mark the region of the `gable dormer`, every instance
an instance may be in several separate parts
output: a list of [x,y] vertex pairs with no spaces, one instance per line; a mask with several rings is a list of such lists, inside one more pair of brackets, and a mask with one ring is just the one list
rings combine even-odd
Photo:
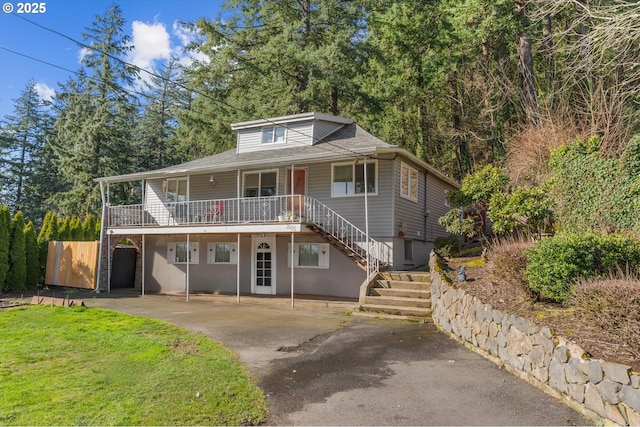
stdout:
[[352,120],[341,117],[319,113],[310,112],[292,115],[231,124],[231,128],[237,132],[237,153],[279,149],[307,145],[313,145],[347,124],[351,124]]

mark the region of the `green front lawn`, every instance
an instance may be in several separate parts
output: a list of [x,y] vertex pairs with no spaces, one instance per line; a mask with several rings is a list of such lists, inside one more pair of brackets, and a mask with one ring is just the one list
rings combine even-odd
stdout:
[[168,323],[96,308],[29,306],[0,311],[0,425],[243,425],[260,423],[266,418],[267,406],[263,393],[252,383],[248,374],[229,351],[202,335],[192,333]]

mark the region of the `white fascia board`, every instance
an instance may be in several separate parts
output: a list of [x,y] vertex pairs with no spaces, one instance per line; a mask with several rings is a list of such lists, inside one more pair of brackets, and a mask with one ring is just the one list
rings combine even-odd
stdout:
[[231,124],[231,129],[236,131],[239,130],[254,128],[258,128],[266,126],[283,125],[305,121],[315,120],[319,120],[333,122],[341,124],[350,124],[354,122],[350,119],[338,116],[331,115],[320,113],[311,112],[307,113],[304,113],[257,120],[244,122],[235,123]]
[[272,224],[238,224],[216,225],[192,226],[151,227],[108,228],[107,235],[166,235],[195,234],[253,233],[298,233],[302,231],[307,232],[306,227],[304,231],[302,223],[276,223]]

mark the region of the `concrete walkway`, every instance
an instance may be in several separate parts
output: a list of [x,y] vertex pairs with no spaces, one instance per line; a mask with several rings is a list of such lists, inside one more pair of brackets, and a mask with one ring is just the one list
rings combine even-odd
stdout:
[[168,321],[191,330],[200,332],[234,350],[265,392],[271,405],[271,414],[266,424],[294,425],[582,425],[594,423],[508,373],[439,332],[432,323],[410,323],[361,318],[344,314],[356,306],[355,302],[296,299],[296,309],[290,308],[290,299],[242,297],[239,305],[232,296],[192,295],[189,302],[182,296],[155,295],[137,296],[130,293],[117,292],[112,294],[72,295],[85,300],[86,306],[107,308]]

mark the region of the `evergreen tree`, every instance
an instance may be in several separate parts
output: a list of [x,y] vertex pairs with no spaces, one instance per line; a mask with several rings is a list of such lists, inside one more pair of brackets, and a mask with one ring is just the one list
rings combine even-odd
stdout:
[[[59,158],[59,170],[68,182],[69,189],[55,198],[61,212],[66,215],[94,213],[99,211],[101,204],[99,187],[94,180],[98,177],[131,172],[134,166],[133,139],[137,113],[134,100],[125,89],[132,85],[137,74],[131,68],[115,58],[124,58],[132,48],[129,37],[123,34],[124,21],[120,7],[113,4],[103,16],[98,16],[91,27],[82,36],[89,47],[81,62],[82,68],[75,78],[62,87],[56,98],[56,108],[58,112],[58,119],[55,125],[56,133],[56,152]],[[114,203],[127,202],[130,194],[125,184],[112,186],[111,198]]]
[[337,2],[333,0],[317,0],[247,1],[233,0],[225,3],[226,13],[212,21],[201,20],[196,27],[202,38],[196,50],[208,57],[208,61],[199,62],[187,71],[188,85],[198,92],[188,110],[179,115],[180,126],[178,135],[190,158],[213,154],[232,147],[234,139],[228,124],[235,121],[313,111],[350,115],[361,107],[357,104],[363,97],[357,77],[366,58],[361,39],[365,36],[366,11],[363,1]]
[[25,288],[27,289],[34,289],[40,281],[40,257],[35,228],[33,222],[29,221],[25,228],[24,234],[25,238],[26,267]]
[[4,291],[8,290],[5,286],[8,270],[9,272],[9,262],[11,229],[11,220],[10,211],[8,206],[0,206],[0,290]]
[[184,159],[179,151],[175,134],[177,126],[176,115],[179,106],[185,103],[183,91],[175,82],[181,79],[176,61],[172,59],[163,70],[159,71],[159,75],[152,76],[150,82],[144,82],[148,93],[152,94],[149,102],[145,105],[144,112],[140,121],[137,133],[137,141],[139,145],[138,153],[138,170],[158,169],[178,163]]
[[58,241],[72,241],[72,236],[71,227],[69,218],[63,218],[58,220]]
[[48,254],[48,245],[49,241],[58,240],[58,220],[55,212],[50,211],[45,214],[42,227],[38,236],[37,240],[40,256],[40,271],[41,277],[44,277]]
[[10,251],[9,256],[9,270],[5,282],[5,288],[14,291],[20,291],[25,289],[26,269],[26,256],[25,227],[24,219],[21,211],[18,211],[14,216],[11,226]]
[[95,217],[91,213],[85,219],[82,226],[84,237],[86,241],[93,241],[99,239],[99,235],[100,234],[96,235],[96,230],[99,229],[97,224],[98,222]]
[[75,241],[84,241],[84,231],[82,227],[82,222],[79,217],[73,216],[69,222],[70,240]]
[[43,193],[35,181],[38,177],[40,157],[43,149],[46,144],[46,139],[51,129],[51,116],[45,110],[45,103],[39,98],[34,81],[29,81],[19,98],[14,101],[14,114],[4,118],[0,132],[0,146],[4,154],[0,159],[0,202],[8,204],[13,212],[21,210],[28,218],[40,218],[40,209],[44,202],[47,195]]

